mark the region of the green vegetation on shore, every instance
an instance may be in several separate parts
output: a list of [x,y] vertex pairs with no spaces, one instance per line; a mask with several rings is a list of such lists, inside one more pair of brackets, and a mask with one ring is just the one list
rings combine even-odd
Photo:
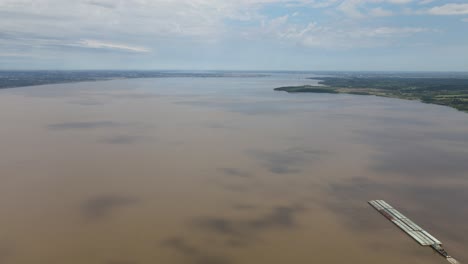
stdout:
[[314,79],[320,79],[319,86],[313,86],[309,85],[299,86],[294,86],[275,88],[274,91],[285,91],[291,93],[331,93],[336,94],[341,93],[345,94],[368,95],[414,100],[418,100],[427,103],[449,106],[458,110],[468,112],[468,79],[464,78],[423,78],[379,77],[323,77]]

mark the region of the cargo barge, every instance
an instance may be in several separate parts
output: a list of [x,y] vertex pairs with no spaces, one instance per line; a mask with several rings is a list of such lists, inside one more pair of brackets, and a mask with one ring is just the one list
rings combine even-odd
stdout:
[[459,262],[449,255],[442,246],[442,242],[440,241],[417,225],[412,221],[395,209],[383,200],[373,200],[371,201],[367,202],[389,220],[399,227],[403,231],[411,237],[421,245],[424,246],[429,246],[431,247],[442,256],[447,259],[447,261],[453,264],[459,264]]

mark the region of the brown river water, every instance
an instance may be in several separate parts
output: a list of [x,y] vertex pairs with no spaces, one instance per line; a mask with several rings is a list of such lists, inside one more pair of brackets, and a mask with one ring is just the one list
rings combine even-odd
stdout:
[[384,199],[443,242],[449,253],[463,263],[468,263],[468,114],[446,107],[403,100],[365,96],[322,94],[288,94],[271,90],[278,86],[315,83],[300,74],[274,74],[268,77],[219,78],[170,78],[119,80],[50,85],[0,90],[0,264],[134,264],[173,263],[178,264],[393,263],[447,263],[430,248],[420,246],[366,203],[372,199]]

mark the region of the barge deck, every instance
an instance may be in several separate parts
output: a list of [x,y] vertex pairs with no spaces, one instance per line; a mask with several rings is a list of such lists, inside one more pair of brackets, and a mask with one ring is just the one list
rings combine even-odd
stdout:
[[411,237],[422,246],[429,246],[431,247],[442,256],[447,259],[447,261],[453,264],[459,264],[459,262],[449,255],[442,246],[442,242],[417,225],[412,221],[391,206],[383,200],[372,200],[368,202],[368,203],[407,234]]

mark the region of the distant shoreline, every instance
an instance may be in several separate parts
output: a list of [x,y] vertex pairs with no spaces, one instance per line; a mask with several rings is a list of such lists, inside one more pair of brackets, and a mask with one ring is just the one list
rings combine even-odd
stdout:
[[264,77],[268,76],[267,74],[234,72],[215,72],[211,73],[207,72],[201,73],[169,72],[159,71],[0,71],[0,89],[5,89],[43,85],[52,84],[57,84],[99,81],[105,81],[121,79],[132,79],[155,78],[210,78],[233,77]]
[[290,93],[318,93],[341,94],[366,95],[370,95],[410,100],[418,100],[425,103],[448,106],[464,112],[468,112],[468,78],[425,78],[403,77],[367,77],[319,77],[310,79],[318,80],[321,86],[313,85],[291,86],[275,88],[274,91],[284,91]]

